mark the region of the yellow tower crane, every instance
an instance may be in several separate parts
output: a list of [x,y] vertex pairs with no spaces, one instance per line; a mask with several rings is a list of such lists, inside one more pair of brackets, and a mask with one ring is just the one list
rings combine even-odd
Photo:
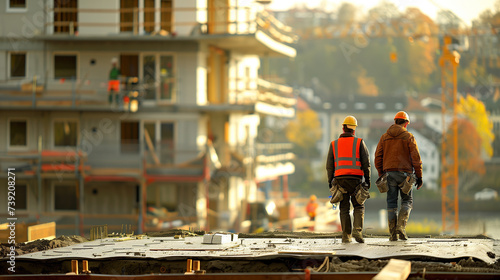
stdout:
[[[459,198],[458,150],[458,137],[457,114],[457,68],[459,64],[460,55],[455,51],[451,49],[453,39],[449,36],[444,36],[443,40],[442,53],[439,63],[441,70],[442,104],[442,124],[443,128],[442,135],[441,172],[442,204],[442,229],[445,231],[453,229],[456,235],[458,234],[459,224]],[[451,135],[446,133],[449,127],[451,130]]]

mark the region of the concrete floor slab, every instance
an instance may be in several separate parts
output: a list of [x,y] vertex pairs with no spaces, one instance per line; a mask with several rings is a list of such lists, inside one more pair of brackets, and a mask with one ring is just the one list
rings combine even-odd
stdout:
[[342,244],[340,239],[334,238],[316,238],[312,239],[294,238],[243,238],[222,244],[203,244],[203,236],[194,236],[177,239],[173,237],[146,237],[140,240],[133,236],[126,238],[106,238],[55,249],[18,256],[18,260],[29,259],[85,259],[89,260],[121,258],[191,258],[199,257],[230,258],[242,257],[249,258],[258,258],[288,255],[331,255],[372,259],[389,258],[411,259],[419,257],[441,259],[452,259],[471,258],[481,260],[489,264],[493,264],[500,255],[500,241],[491,239],[470,239],[464,238],[446,239],[412,238],[407,241],[390,242],[387,238],[366,238],[363,244],[358,243]]

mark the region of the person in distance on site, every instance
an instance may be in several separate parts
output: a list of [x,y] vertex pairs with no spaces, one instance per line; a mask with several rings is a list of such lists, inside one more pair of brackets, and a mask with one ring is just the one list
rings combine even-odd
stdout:
[[[355,131],[357,127],[357,121],[355,117],[351,116],[347,116],[342,123],[343,127],[343,132],[338,139],[331,142],[327,158],[326,166],[329,188],[331,188],[334,179],[336,184],[344,190],[343,197],[340,203],[340,217],[342,232],[342,243],[351,243],[351,237],[354,237],[357,242],[364,243],[362,233],[365,207],[356,200],[355,193],[359,185],[361,184],[364,176],[365,187],[370,189],[370,162],[368,149],[362,138],[355,137]],[[354,210],[354,220],[351,225],[350,209],[350,203],[352,203]]]
[[[422,163],[418,147],[413,134],[407,131],[407,125],[411,123],[408,114],[403,111],[399,111],[394,118],[395,123],[390,126],[385,134],[382,135],[378,143],[375,154],[375,166],[378,172],[379,178],[387,172],[387,186],[388,184],[387,199],[388,219],[390,235],[389,241],[398,241],[398,235],[400,240],[407,240],[407,235],[405,229],[413,204],[412,192],[411,187],[407,195],[400,187],[409,176],[416,176],[417,191],[422,187]],[[401,195],[401,207],[398,214],[398,199]]]
[[310,219],[310,221],[314,221],[316,216],[316,212],[318,207],[317,198],[315,194],[311,195],[308,203],[306,206],[306,211]]
[[[314,222],[317,214],[317,209],[318,207],[317,198],[315,194],[311,195],[308,203],[306,206],[306,211],[310,219],[310,221]],[[315,227],[315,226],[313,223],[309,228],[309,230],[314,231]]]
[[109,104],[112,104],[115,100],[117,105],[119,100],[120,84],[120,74],[121,76],[120,70],[117,65],[118,63],[118,59],[114,57],[111,61],[112,67],[109,73],[108,88],[108,98]]

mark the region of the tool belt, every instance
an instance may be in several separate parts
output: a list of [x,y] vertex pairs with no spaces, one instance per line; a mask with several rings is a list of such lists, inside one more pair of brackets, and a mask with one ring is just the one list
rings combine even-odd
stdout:
[[408,194],[412,188],[416,181],[416,177],[413,173],[408,175],[407,176],[403,182],[398,185],[401,189],[403,193]]
[[346,193],[347,193],[337,182],[334,177],[331,184],[332,185],[330,189],[331,195],[330,203],[334,204],[342,201],[343,199],[343,194]]
[[355,197],[357,201],[360,205],[363,205],[368,198],[370,198],[369,190],[368,189],[367,184],[366,182],[362,182],[364,183],[360,183],[356,188],[355,195]]
[[376,184],[377,188],[379,189],[380,193],[384,193],[388,191],[388,187],[387,180],[388,175],[389,174],[385,173],[377,179]]

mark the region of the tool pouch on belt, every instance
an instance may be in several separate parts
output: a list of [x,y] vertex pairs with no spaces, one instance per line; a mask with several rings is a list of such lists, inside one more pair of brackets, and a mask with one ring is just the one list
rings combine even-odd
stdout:
[[376,184],[377,188],[379,189],[380,193],[384,193],[388,191],[387,177],[388,175],[389,174],[385,173],[377,179]]
[[343,194],[347,192],[337,183],[335,179],[333,179],[332,182],[332,187],[330,188],[331,196],[330,203],[335,204],[333,203],[337,203],[343,200]]
[[401,184],[399,184],[399,186],[401,189],[403,193],[408,194],[412,188],[416,181],[416,176],[413,174],[409,174]]
[[355,197],[358,203],[362,205],[369,197],[370,199],[369,191],[367,187],[365,187],[366,183],[361,183],[356,187],[355,196]]

